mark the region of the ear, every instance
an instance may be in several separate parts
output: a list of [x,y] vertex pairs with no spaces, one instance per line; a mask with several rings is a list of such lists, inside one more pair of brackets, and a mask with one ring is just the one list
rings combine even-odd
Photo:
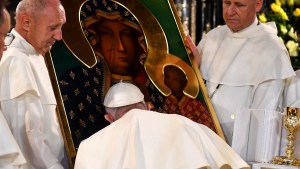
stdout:
[[22,29],[26,30],[24,31],[29,31],[30,27],[30,23],[32,22],[32,18],[28,15],[25,15],[25,14],[19,17],[21,17],[20,21],[21,19],[21,25]]
[[107,112],[104,116],[104,117],[107,121],[111,123],[115,121],[115,118],[113,117],[114,116],[108,113]]
[[256,12],[259,12],[261,9],[263,4],[263,0],[256,0]]
[[155,107],[154,106],[151,102],[146,102],[146,110],[154,110]]

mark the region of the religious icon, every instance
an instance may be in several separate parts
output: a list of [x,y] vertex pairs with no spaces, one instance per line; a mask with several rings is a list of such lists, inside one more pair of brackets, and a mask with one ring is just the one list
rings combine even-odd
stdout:
[[206,125],[224,139],[223,133],[209,98],[200,74],[193,61],[193,56],[185,42],[185,36],[179,19],[176,14],[174,5],[172,0],[83,0],[71,2],[67,0],[62,0],[62,4],[66,7],[67,22],[63,29],[63,40],[55,44],[46,59],[58,104],[59,117],[65,139],[67,152],[71,165],[74,163],[77,149],[81,141],[108,125],[104,118],[105,111],[102,103],[106,92],[110,86],[121,81],[126,81],[134,84],[139,87],[145,96],[145,101],[153,106],[153,110],[163,113],[177,113],[197,122]]
[[163,111],[164,113],[173,114],[179,114],[189,118],[190,119],[201,124],[205,125],[211,129],[216,132],[216,129],[214,125],[213,120],[205,104],[202,103],[199,99],[195,99],[186,95],[185,95],[183,91],[187,84],[188,78],[187,80],[186,75],[181,69],[174,65],[166,65],[164,68],[164,82],[165,84],[171,91],[170,95],[165,98],[163,102]]

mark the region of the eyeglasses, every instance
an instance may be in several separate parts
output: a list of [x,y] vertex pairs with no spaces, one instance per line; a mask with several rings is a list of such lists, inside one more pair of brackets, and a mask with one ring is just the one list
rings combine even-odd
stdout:
[[11,44],[15,37],[12,33],[7,33],[7,34],[0,32],[0,34],[4,35],[5,37],[4,42],[4,46],[9,46]]
[[15,37],[12,33],[8,33],[7,32],[6,37],[4,41],[4,44],[5,46],[9,46],[11,44]]

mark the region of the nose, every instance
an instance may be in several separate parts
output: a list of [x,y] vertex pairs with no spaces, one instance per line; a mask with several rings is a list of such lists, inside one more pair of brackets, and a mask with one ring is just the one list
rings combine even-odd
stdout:
[[56,31],[54,35],[54,39],[58,41],[62,39],[62,30],[60,29]]
[[114,48],[118,50],[119,51],[125,51],[125,49],[120,35],[116,35],[118,36],[115,36],[113,43]]
[[3,51],[6,51],[7,50],[7,46],[4,45]]
[[232,15],[236,13],[236,6],[235,8],[234,4],[233,4],[229,5],[229,6],[227,10],[228,15]]

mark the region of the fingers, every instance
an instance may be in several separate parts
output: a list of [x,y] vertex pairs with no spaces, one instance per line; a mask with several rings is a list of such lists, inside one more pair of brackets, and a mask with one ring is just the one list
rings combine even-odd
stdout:
[[199,67],[201,63],[201,56],[196,46],[189,35],[187,35],[185,40],[187,44],[187,46],[190,50],[191,51],[193,56],[192,58],[193,60],[197,65]]

